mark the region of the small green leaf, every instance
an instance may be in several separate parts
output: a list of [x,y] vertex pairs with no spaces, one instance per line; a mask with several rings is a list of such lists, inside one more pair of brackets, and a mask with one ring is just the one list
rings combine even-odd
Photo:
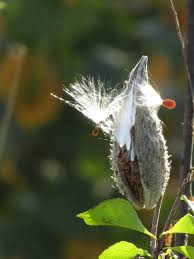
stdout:
[[170,230],[164,232],[159,236],[161,237],[163,235],[170,233],[181,233],[194,234],[194,218],[191,214],[187,214],[179,220]]
[[81,213],[76,216],[83,219],[87,225],[96,226],[100,225],[103,226],[117,226],[135,230],[150,236],[156,239],[156,237],[149,232],[144,226],[138,217],[137,213],[136,212],[132,206],[128,201],[123,199],[118,198],[116,199],[112,199],[104,201],[95,207],[85,212]]
[[140,248],[138,248],[133,244],[125,241],[121,241],[111,246],[102,253],[99,257],[99,259],[128,259],[133,258],[137,255],[143,256],[152,257],[148,252]]
[[193,259],[194,257],[194,247],[188,246],[180,246],[178,247],[170,247],[171,249],[182,254],[191,259]]
[[181,200],[185,201],[188,205],[194,214],[194,202],[189,200],[185,195],[182,195],[181,198]]

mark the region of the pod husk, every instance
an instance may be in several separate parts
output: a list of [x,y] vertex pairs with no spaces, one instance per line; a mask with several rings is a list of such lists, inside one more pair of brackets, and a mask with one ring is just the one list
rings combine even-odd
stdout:
[[[169,157],[165,140],[162,131],[162,123],[158,117],[158,107],[153,107],[141,105],[136,105],[135,123],[132,129],[130,129],[132,139],[134,143],[136,156],[134,161],[131,161],[130,150],[127,150],[126,146],[121,147],[115,137],[113,139],[111,153],[111,158],[112,168],[114,172],[113,174],[113,178],[121,194],[123,194],[132,204],[137,209],[149,209],[153,208],[164,193],[169,179],[170,171],[170,166]],[[132,71],[129,82],[132,85],[139,75],[146,75],[147,71],[147,61],[144,57]],[[144,62],[144,70],[142,67],[142,62]]]

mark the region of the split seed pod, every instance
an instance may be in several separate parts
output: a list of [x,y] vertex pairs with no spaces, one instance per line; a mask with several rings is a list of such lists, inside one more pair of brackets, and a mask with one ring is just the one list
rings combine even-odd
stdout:
[[113,131],[111,158],[112,168],[114,172],[113,178],[120,192],[125,196],[126,196],[136,209],[151,209],[156,205],[160,197],[164,194],[169,177],[170,171],[170,164],[168,160],[169,157],[165,140],[162,133],[162,127],[161,122],[157,115],[159,107],[163,104],[163,101],[159,95],[148,82],[147,62],[148,58],[144,55],[132,71],[131,71],[129,79],[126,83],[126,91],[124,100],[119,111],[115,116],[114,130]]
[[[170,171],[170,166],[168,153],[166,143],[162,133],[162,124],[157,114],[160,106],[162,105],[167,108],[171,109],[175,107],[175,102],[168,99],[163,101],[160,96],[148,82],[147,62],[148,58],[143,55],[139,62],[131,72],[129,78],[124,87],[118,94],[117,90],[106,91],[102,82],[98,81],[96,85],[93,79],[86,80],[82,78],[81,82],[72,83],[69,88],[64,90],[73,100],[65,102],[79,111],[89,119],[95,123],[96,127],[92,133],[93,136],[97,136],[100,127],[105,134],[110,136],[112,145],[111,156],[112,169],[114,170],[113,178],[119,190],[132,204],[137,209],[151,209],[156,205],[160,197],[164,194],[169,177]],[[62,101],[63,99],[51,94]]]

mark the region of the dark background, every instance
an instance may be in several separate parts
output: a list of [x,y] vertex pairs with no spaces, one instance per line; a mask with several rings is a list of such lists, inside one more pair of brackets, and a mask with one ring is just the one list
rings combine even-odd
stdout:
[[[152,84],[157,87],[163,97],[174,99],[178,105],[172,112],[161,108],[159,115],[164,122],[164,131],[172,161],[171,177],[166,193],[162,211],[162,221],[164,221],[178,188],[178,179],[182,146],[183,96],[186,83],[180,47],[168,1],[142,0],[103,0],[9,0],[5,8],[0,0],[0,72],[0,114],[1,118],[0,147],[0,250],[1,258],[30,259],[96,259],[105,248],[117,241],[124,240],[132,241],[144,248],[150,239],[133,231],[104,227],[94,228],[86,226],[75,214],[86,210],[107,198],[120,196],[117,190],[113,190],[109,160],[109,142],[101,133],[97,138],[90,137],[94,126],[77,111],[50,96],[52,92],[66,99],[62,87],[66,87],[80,75],[89,76],[106,81],[113,87],[127,79],[129,72],[143,54],[149,55],[149,73]],[[186,34],[186,1],[175,1],[184,37]],[[150,229],[152,211],[140,211],[139,215],[146,227]]]

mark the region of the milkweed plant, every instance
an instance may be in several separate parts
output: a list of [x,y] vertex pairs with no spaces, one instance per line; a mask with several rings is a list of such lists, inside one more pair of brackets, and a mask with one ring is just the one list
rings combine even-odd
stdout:
[[[111,149],[110,156],[110,162],[113,173],[112,177],[119,191],[124,197],[120,198],[106,200],[99,204],[95,207],[77,215],[77,217],[83,219],[86,224],[92,226],[109,226],[125,228],[140,232],[150,237],[155,244],[154,248],[150,252],[138,247],[134,244],[127,241],[121,241],[109,247],[99,255],[99,259],[118,259],[141,258],[179,258],[177,253],[182,254],[188,258],[194,259],[194,247],[188,246],[173,247],[170,241],[173,234],[178,233],[183,233],[194,234],[194,216],[188,214],[181,218],[175,225],[163,230],[161,234],[157,236],[157,232],[148,231],[142,223],[135,210],[146,209],[154,209],[162,199],[169,179],[171,163],[169,157],[168,150],[162,129],[162,123],[158,116],[158,111],[161,105],[168,109],[172,109],[176,106],[175,101],[168,99],[162,99],[158,91],[153,88],[149,81],[147,68],[148,56],[142,56],[138,63],[132,70],[128,79],[124,82],[123,87],[119,90],[114,89],[107,91],[103,83],[99,81],[95,83],[95,80],[91,78],[87,79],[83,78],[81,80],[71,84],[69,88],[64,89],[65,93],[70,97],[70,100],[64,100],[52,94],[55,97],[60,99],[80,112],[96,125],[91,135],[97,136],[100,129],[105,135],[109,137]],[[186,198],[186,196],[180,197],[190,206],[192,214],[194,212],[194,203]]]

